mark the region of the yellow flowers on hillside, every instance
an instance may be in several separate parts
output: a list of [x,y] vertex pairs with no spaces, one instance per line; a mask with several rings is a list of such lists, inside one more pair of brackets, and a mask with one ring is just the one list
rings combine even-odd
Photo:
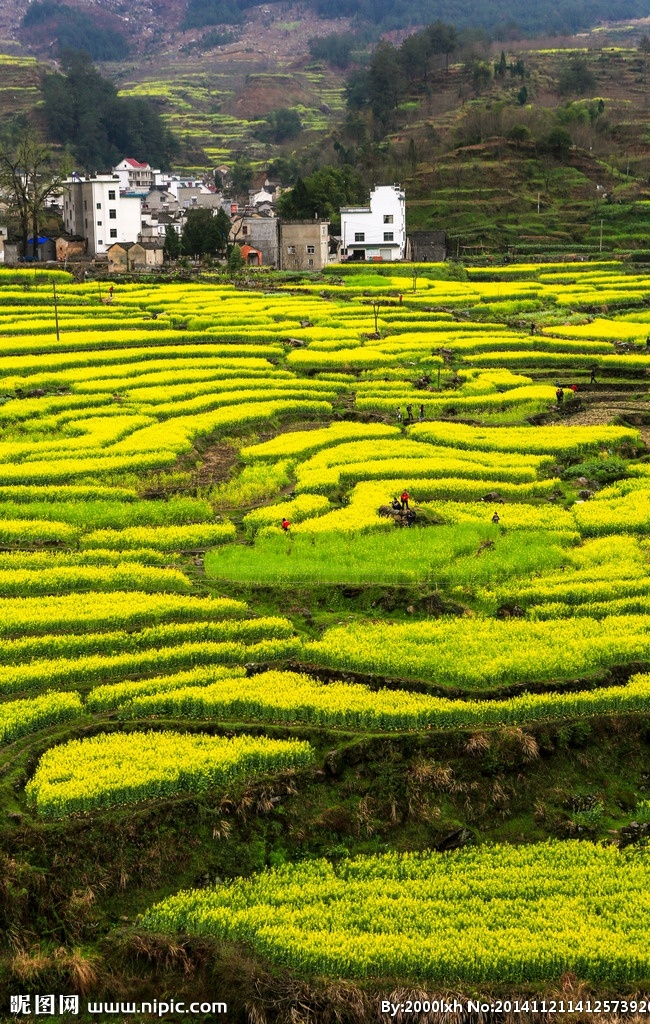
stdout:
[[79,695],[75,693],[63,693],[49,692],[37,698],[25,700],[16,700],[0,704],[0,743],[4,744],[45,726],[72,720],[83,715],[83,707]]
[[196,670],[192,680],[187,673],[140,682],[100,687],[89,694],[88,703],[93,708],[118,708],[123,719],[143,719],[151,716],[203,720],[225,720],[290,724],[309,724],[346,730],[370,730],[407,731],[427,729],[485,728],[503,725],[526,725],[539,720],[552,721],[616,713],[647,712],[650,708],[650,676],[634,676],[627,685],[567,692],[529,693],[501,700],[451,699],[392,689],[373,690],[362,684],[331,681],[325,684],[308,676],[289,672],[269,671],[246,678],[228,676],[228,668]]
[[279,967],[338,978],[380,978],[455,986],[465,983],[529,983],[554,981],[567,971],[592,982],[634,988],[648,976],[650,965],[647,943],[650,861],[647,851],[598,847],[586,842],[568,841],[537,844],[482,846],[449,853],[388,853],[338,861],[310,860],[286,865],[212,888],[180,892],[149,909],[140,919],[143,927],[154,931],[250,943],[255,951]]
[[508,684],[581,675],[615,664],[647,659],[650,655],[650,622],[645,615],[609,616],[596,621],[583,618],[536,622],[477,618],[446,618],[397,624],[375,621],[331,627],[320,640],[304,644],[304,656],[308,662],[336,669],[380,674],[394,678],[420,680],[433,684],[482,690]]
[[137,590],[154,594],[189,593],[192,586],[187,576],[177,569],[153,567],[125,561],[116,565],[90,566],[66,565],[37,569],[0,569],[0,596],[22,598],[45,595],[65,594],[75,592]]
[[268,506],[264,506],[249,513],[243,518],[243,523],[248,532],[253,533],[265,527],[278,526],[285,517],[290,523],[295,524],[323,514],[331,508],[329,500],[323,496],[311,493],[299,495],[291,501]]
[[171,796],[181,793],[203,792],[218,787],[226,787],[239,779],[290,768],[309,766],[313,758],[312,748],[307,742],[275,740],[245,736],[227,738],[166,732],[104,734],[51,748],[41,757],[35,774],[26,787],[26,793],[42,816],[57,817],[75,812]]
[[232,540],[236,535],[236,529],[230,521],[222,523],[161,527],[133,527],[121,530],[99,530],[86,535],[82,541],[83,546],[91,548],[107,548],[117,550],[142,547],[147,545],[155,550],[176,551],[197,548],[205,548]]
[[346,442],[369,439],[396,438],[401,435],[398,427],[380,424],[353,423],[334,423],[319,430],[295,431],[280,434],[274,439],[254,446],[244,447],[241,451],[242,457],[247,460],[266,459],[305,458],[317,451]]
[[462,448],[473,448],[491,451],[549,454],[559,457],[580,455],[599,450],[602,446],[617,447],[624,443],[639,444],[640,438],[639,431],[633,428],[613,426],[577,426],[549,425],[540,430],[533,427],[518,427],[486,428],[440,422],[434,423],[416,424],[408,428],[409,436],[436,444]]
[[[637,538],[650,532],[650,482],[641,433],[631,426],[574,424],[557,403],[555,379],[586,385],[590,369],[640,380],[647,365],[646,277],[604,262],[596,267],[520,265],[455,273],[454,267],[354,267],[327,268],[323,279],[273,278],[274,288],[238,287],[215,276],[207,283],[116,283],[112,302],[100,302],[95,281],[79,285],[59,276],[60,339],[52,329],[51,286],[0,271],[1,391],[0,448],[0,671],[0,742],[39,732],[38,751],[47,750],[27,788],[31,808],[50,817],[198,791],[314,762],[306,743],[196,735],[195,728],[263,731],[340,730],[346,733],[488,729],[650,711],[650,679],[638,675],[622,686],[612,668],[650,660],[648,547]],[[589,971],[600,981],[632,977],[645,956],[618,885],[623,859],[568,846],[522,854],[483,850],[455,860],[426,855],[333,868],[316,861],[244,883],[226,883],[206,912],[194,896],[188,925],[245,942],[292,970],[423,978],[446,983],[556,978],[565,970]],[[606,949],[588,905],[597,875],[623,907],[620,935],[608,918]],[[614,295],[638,308],[638,318],[588,320],[581,307]],[[577,906],[581,941],[570,946],[567,922]],[[406,489],[415,520],[390,507]],[[187,920],[174,911],[155,919],[167,930]],[[88,726],[94,738],[51,746]],[[331,678],[328,671],[369,676],[354,683]],[[614,340],[636,342],[637,352],[615,351]],[[565,878],[589,878],[571,896]],[[187,733],[163,732],[181,719]],[[302,901],[288,908],[294,883]]]
[[[228,598],[207,598],[169,593],[147,593],[143,590],[89,593],[75,593],[59,596],[0,598],[0,636],[41,635],[60,631],[80,633],[123,628],[135,630],[165,622],[193,622],[246,616],[249,608],[244,602]],[[100,590],[94,579],[93,590]]]

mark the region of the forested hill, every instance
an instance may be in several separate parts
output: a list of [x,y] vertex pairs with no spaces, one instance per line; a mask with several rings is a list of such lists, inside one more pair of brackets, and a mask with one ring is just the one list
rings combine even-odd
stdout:
[[178,151],[177,140],[165,125],[155,105],[145,97],[120,97],[114,84],[100,75],[86,54],[69,51],[62,56],[60,63],[61,72],[43,74],[41,81],[42,102],[40,110],[48,139],[67,148],[78,166],[91,171],[114,165],[125,153],[135,153],[157,166],[168,167]]
[[[322,18],[344,17],[353,19],[354,23],[377,26],[384,30],[426,24],[439,19],[459,27],[478,27],[493,32],[516,29],[526,34],[570,33],[592,27],[600,22],[643,17],[650,14],[650,0],[540,0],[535,4],[518,4],[508,0],[476,0],[471,4],[458,0],[307,0],[306,5]],[[236,23],[244,20],[247,8],[254,6],[250,0],[189,0],[183,25],[196,27],[207,24]]]
[[[152,52],[179,46],[179,34],[211,26],[238,26],[267,11],[269,20],[280,16],[288,9],[277,0],[262,10],[254,0],[165,0],[164,19],[152,28],[149,6],[141,0],[136,0],[127,18],[116,10],[110,0],[86,0],[72,7],[62,0],[49,3],[34,2],[24,13],[19,3],[13,16],[0,8],[0,28],[14,18],[22,43],[35,52],[52,54],[68,48],[84,48],[97,60],[121,60],[129,51]],[[510,0],[475,0],[471,5],[459,0],[305,0],[298,15],[303,19],[344,19],[353,32],[365,31],[376,36],[379,32],[425,25],[440,19],[459,29],[470,27],[484,30],[496,37],[506,38],[514,32],[529,36],[572,33],[592,28],[600,23],[641,18],[650,16],[650,0],[540,0],[535,4],[518,4]]]
[[311,0],[320,16],[345,16],[380,25],[385,28],[427,24],[437,20],[442,20],[457,27],[482,27],[493,32],[510,27],[517,27],[526,34],[569,33],[591,27],[603,19],[608,21],[648,16],[650,12],[649,0],[577,0],[539,0],[534,4],[521,4],[506,0],[475,0],[471,5],[461,0]]

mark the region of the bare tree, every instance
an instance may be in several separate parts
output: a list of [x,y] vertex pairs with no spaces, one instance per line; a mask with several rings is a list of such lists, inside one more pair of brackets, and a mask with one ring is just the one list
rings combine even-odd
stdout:
[[10,209],[18,219],[23,255],[27,253],[28,237],[31,228],[35,256],[37,250],[40,219],[47,199],[59,192],[67,174],[64,169],[54,170],[51,152],[35,135],[31,128],[26,127],[13,139],[0,144],[0,193],[8,202]]

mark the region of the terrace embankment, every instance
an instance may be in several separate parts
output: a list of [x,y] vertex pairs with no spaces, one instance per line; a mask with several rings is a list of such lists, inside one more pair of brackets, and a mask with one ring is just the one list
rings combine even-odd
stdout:
[[[480,700],[506,699],[524,693],[567,693],[616,686],[625,686],[632,676],[650,669],[648,663],[635,661],[627,664],[616,665],[605,671],[592,673],[578,677],[562,678],[551,680],[534,680],[495,687],[478,693],[462,688],[437,686],[433,683],[424,683],[418,680],[390,678],[382,675],[351,671],[337,671],[309,664],[290,662],[285,665],[287,670],[306,673],[325,682],[338,681],[361,684],[373,690],[384,689],[422,693],[441,697]],[[250,674],[268,670],[269,665],[249,666]]]
[[645,393],[638,397],[622,391],[609,391],[604,393],[599,392],[581,392],[581,399],[583,409],[572,417],[570,421],[576,425],[593,426],[619,422],[632,426],[639,427],[641,436],[647,445],[650,435],[650,431],[642,429],[650,424],[650,404]]
[[[288,1007],[270,1008],[282,992],[308,991],[308,986],[278,971],[272,984],[261,963],[244,950],[196,940],[168,940],[141,934],[134,918],[154,901],[184,888],[251,873],[267,865],[308,856],[336,857],[394,849],[447,849],[473,841],[529,842],[550,837],[617,838],[633,817],[635,793],[648,791],[647,757],[650,740],[650,717],[637,715],[527,728],[376,736],[326,730],[265,727],[267,735],[308,737],[318,747],[315,767],[229,788],[228,796],[215,792],[99,812],[54,822],[37,820],[16,794],[42,750],[76,732],[61,726],[8,747],[3,756],[3,788],[9,810],[0,827],[0,850],[4,879],[0,916],[4,932],[12,936],[13,950],[6,950],[2,962],[3,997],[28,976],[37,985],[76,984],[97,999],[128,992],[128,999],[147,998],[161,977],[177,995],[228,991],[229,1019],[246,1022],[243,1002],[273,1015],[257,1019],[284,1021]],[[365,999],[360,997],[359,1013],[342,1020],[369,1021]],[[190,730],[215,729],[214,723],[195,722]],[[49,936],[44,946],[36,935]]]

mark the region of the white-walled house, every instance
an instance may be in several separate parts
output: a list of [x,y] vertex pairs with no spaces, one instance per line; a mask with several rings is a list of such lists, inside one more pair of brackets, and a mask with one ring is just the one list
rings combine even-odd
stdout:
[[112,169],[113,174],[119,178],[121,191],[135,192],[141,195],[145,195],[156,185],[156,176],[161,172],[151,167],[148,163],[144,163],[131,158],[125,158]]
[[136,240],[141,229],[141,197],[120,195],[120,180],[115,176],[106,174],[84,179],[76,175],[64,182],[63,218],[66,234],[84,237],[87,241],[87,253],[94,256],[105,253],[114,242],[131,242]]
[[211,191],[204,183],[201,178],[194,176],[184,176],[156,170],[154,172],[154,187],[160,187],[173,194],[177,200],[179,189],[191,188],[196,189],[202,193],[208,193]]
[[382,185],[374,187],[370,194],[370,204],[366,207],[341,207],[341,256],[362,260],[374,260],[394,261],[404,259],[406,252],[406,215],[404,190],[398,185]]

